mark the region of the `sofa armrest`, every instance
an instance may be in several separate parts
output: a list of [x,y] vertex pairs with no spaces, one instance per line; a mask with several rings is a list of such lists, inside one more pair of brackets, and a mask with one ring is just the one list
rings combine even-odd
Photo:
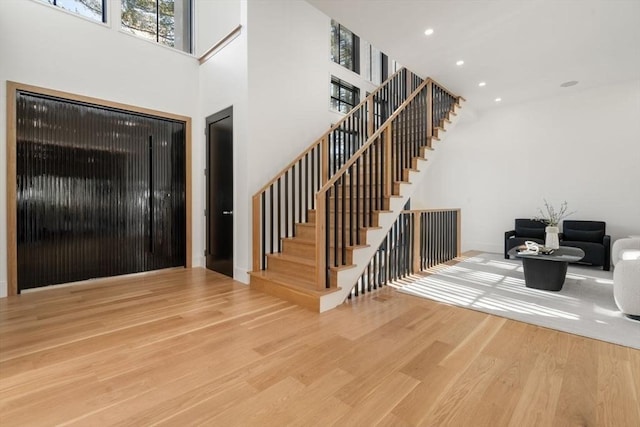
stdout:
[[508,245],[508,241],[510,238],[515,236],[516,234],[515,230],[510,230],[505,232],[504,251],[504,257],[505,259],[509,259],[508,250],[509,250]]
[[610,271],[611,257],[611,239],[610,235],[605,235],[603,239],[604,251],[604,261],[603,270],[606,271]]
[[640,249],[640,238],[620,238],[615,241],[611,249],[611,258],[614,265],[620,260],[620,252],[627,249]]

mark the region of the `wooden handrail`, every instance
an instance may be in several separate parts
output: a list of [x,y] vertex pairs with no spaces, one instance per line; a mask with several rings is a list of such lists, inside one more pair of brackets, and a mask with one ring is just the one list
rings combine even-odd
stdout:
[[[326,276],[328,257],[324,255],[329,244],[326,240],[325,234],[327,214],[323,209],[327,209],[324,202],[327,193],[361,158],[380,138],[384,134],[383,146],[385,153],[384,182],[383,187],[385,192],[384,197],[389,197],[387,193],[391,187],[390,179],[391,163],[391,133],[395,120],[404,112],[417,96],[427,89],[426,100],[431,100],[430,93],[434,84],[453,99],[457,100],[459,98],[451,94],[430,78],[426,78],[391,115],[346,162],[316,193],[316,204],[318,208],[316,212],[316,281],[318,289],[322,289]],[[428,101],[427,112],[431,111],[432,107]]]
[[317,198],[328,190],[358,159],[392,123],[393,121],[406,107],[424,88],[432,80],[428,78],[407,98],[385,122],[380,128],[371,135],[365,144],[351,156],[351,157],[323,186],[316,195]]
[[445,208],[441,209],[414,209],[404,210],[400,213],[422,213],[445,212],[460,211],[460,208]]
[[461,96],[455,95],[454,92],[451,91],[439,83],[436,82],[432,80],[434,84],[435,84],[441,89],[453,98],[454,98],[457,100],[459,99],[465,101],[467,100]]
[[254,196],[258,196],[269,188],[273,184],[287,171],[317,146],[335,130],[339,128],[351,115],[352,112],[355,111],[374,98],[374,97],[383,87],[400,73],[401,73],[404,68],[399,70],[386,80],[368,96],[361,102],[358,104],[348,113],[335,124],[328,129],[327,131],[291,162],[281,170],[266,184],[257,191]]
[[225,36],[217,42],[202,55],[198,60],[200,65],[201,65],[205,62],[212,57],[223,47],[238,36],[241,31],[242,25],[239,24]]

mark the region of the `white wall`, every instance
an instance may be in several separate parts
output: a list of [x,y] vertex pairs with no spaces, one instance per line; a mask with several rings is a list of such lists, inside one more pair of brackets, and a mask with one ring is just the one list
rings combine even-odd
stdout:
[[199,57],[216,43],[224,37],[240,23],[241,9],[241,3],[246,3],[246,1],[236,0],[195,0],[195,48],[196,56]]
[[[0,16],[0,125],[0,200],[0,297],[7,294],[6,233],[6,94],[6,80],[44,87],[197,118],[199,114],[196,100],[198,93],[198,63],[193,57],[120,32],[117,25],[108,26],[83,19],[54,7],[28,0],[3,0]],[[198,160],[196,156],[203,144],[203,132],[193,132],[194,162]],[[117,0],[110,3],[112,15],[118,16],[119,4]],[[194,188],[202,188],[202,183],[194,179]],[[198,236],[194,229],[194,255]]]
[[570,210],[578,211],[568,219],[607,221],[607,233],[614,239],[640,233],[640,80],[622,84],[581,91],[568,89],[566,95],[510,107],[496,108],[483,114],[475,114],[469,106],[462,109],[457,125],[448,133],[445,141],[436,145],[427,177],[412,199],[412,208],[462,207],[462,249],[502,252],[505,231],[513,228],[514,218],[530,218],[536,215],[545,198],[556,206],[566,199]]
[[[329,110],[329,87],[332,74],[360,87],[362,93],[375,87],[352,72],[330,61],[329,54],[330,18],[304,1],[294,0],[248,0],[246,33],[247,41],[247,120],[242,122],[246,126],[246,147],[242,148],[244,154],[238,165],[242,172],[236,172],[236,180],[245,178],[247,187],[236,185],[237,190],[234,208],[234,219],[236,223],[236,249],[235,253],[236,279],[244,281],[242,272],[251,270],[251,196],[284,167],[325,132],[331,125],[344,116]],[[237,173],[243,173],[245,177],[239,177]]]
[[[247,170],[246,161],[249,150],[248,102],[247,49],[246,1],[238,1],[237,15],[228,16],[229,21],[227,26],[234,28],[239,24],[243,26],[241,34],[201,66],[199,71],[200,87],[200,110],[203,119],[233,105],[234,132],[233,136],[234,148],[234,259],[235,263],[234,278],[247,283],[248,260],[250,249],[246,243],[250,242],[251,230],[249,203],[250,196],[247,181]],[[194,207],[194,226],[202,237],[206,232],[205,218],[202,214],[206,197],[206,189],[204,185],[197,192],[199,205]],[[193,165],[194,175],[202,176],[206,164],[205,147],[203,146],[198,159]],[[196,254],[203,266],[204,238],[200,242],[202,246]],[[208,22],[208,16],[198,13],[199,23]],[[217,13],[214,7],[208,10],[214,15]]]

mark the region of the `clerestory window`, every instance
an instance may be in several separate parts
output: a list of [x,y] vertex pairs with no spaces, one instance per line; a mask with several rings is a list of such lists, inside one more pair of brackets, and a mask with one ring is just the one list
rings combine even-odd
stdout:
[[46,3],[53,5],[87,18],[100,22],[106,23],[106,4],[107,0],[40,0]]
[[357,73],[360,73],[360,66],[359,55],[360,57],[359,46],[360,42],[359,37],[337,22],[333,20],[331,22],[331,60]]
[[192,19],[192,0],[121,0],[121,21],[122,29],[143,38],[190,53],[192,49],[191,25]]

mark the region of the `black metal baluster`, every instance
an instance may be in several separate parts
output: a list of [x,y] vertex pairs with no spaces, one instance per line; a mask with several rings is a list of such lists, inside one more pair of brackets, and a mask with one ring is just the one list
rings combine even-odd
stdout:
[[328,288],[330,287],[330,265],[331,267],[330,258],[331,235],[330,220],[330,196],[331,188],[325,194],[325,203],[326,211],[325,220],[325,257],[325,287]]
[[261,195],[261,208],[262,206],[261,213],[262,213],[261,217],[262,221],[261,234],[262,234],[261,239],[261,259],[262,263],[261,268],[262,270],[266,269],[266,194],[264,191]]
[[[342,210],[341,221],[342,219],[341,241],[342,245],[341,252],[341,265],[345,265],[346,251],[346,226],[347,228],[346,219],[346,199],[345,195],[346,189],[346,177],[344,174],[341,179],[342,189],[342,195],[341,200]],[[335,194],[338,194],[337,190]]]
[[277,183],[277,225],[278,247],[278,252],[282,251],[281,245],[281,241],[280,237],[282,236],[281,231],[281,217],[282,219],[281,212],[281,182],[280,178],[278,178]]
[[338,229],[339,231],[338,214],[339,214],[338,209],[337,190],[339,183],[337,180],[332,187],[332,191],[334,195],[334,234],[333,238],[334,244],[334,266],[338,268],[338,248],[339,250],[338,241]]
[[302,214],[303,197],[302,194],[303,187],[302,174],[302,160],[301,158],[298,162],[298,219],[300,223],[304,222]]
[[285,218],[285,233],[288,238],[292,235],[295,235],[295,225],[292,226],[292,232],[290,235],[289,233],[289,188],[288,181],[289,171],[284,173],[284,202],[285,210],[284,214]]
[[269,204],[270,208],[270,234],[269,232],[270,238],[270,253],[274,253],[274,247],[273,243],[274,237],[273,233],[274,225],[274,213],[273,211],[274,207],[273,186],[272,184],[269,188],[270,198]]
[[[360,199],[360,183],[361,185],[360,176],[360,165],[362,157],[360,157],[356,162],[356,198],[357,202],[356,209],[356,244],[359,245],[361,244],[360,237],[360,204],[361,206]],[[363,198],[362,203],[363,210],[365,201]]]

